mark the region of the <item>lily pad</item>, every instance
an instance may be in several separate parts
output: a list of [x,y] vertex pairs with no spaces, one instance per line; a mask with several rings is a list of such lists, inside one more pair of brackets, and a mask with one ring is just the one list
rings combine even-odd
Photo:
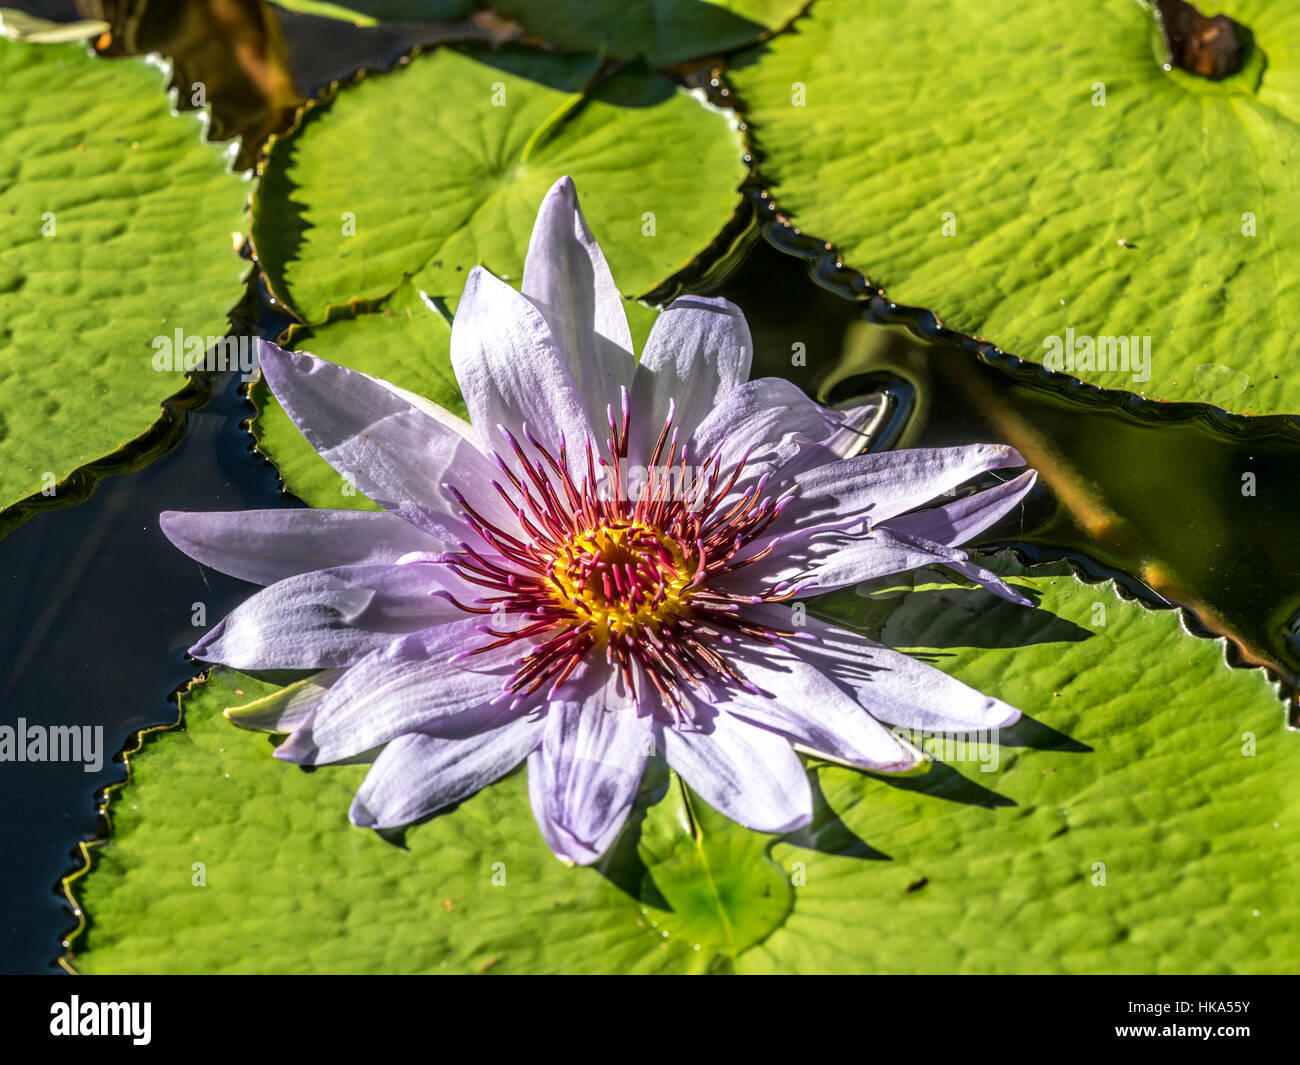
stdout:
[[0,39],[0,372],[6,400],[0,413],[0,509],[39,491],[51,497],[72,471],[118,450],[161,418],[160,403],[185,386],[184,369],[154,368],[171,349],[155,345],[157,337],[172,345],[177,329],[206,346],[228,330],[227,312],[239,299],[245,265],[232,249],[232,234],[244,228],[248,184],[229,170],[224,149],[203,142],[200,117],[171,115],[161,72],[142,60],[101,61],[76,44],[30,45]]
[[1083,585],[1062,565],[1026,571],[1006,559],[992,565],[1042,599],[1033,612],[937,578],[826,598],[818,609],[901,646],[918,647],[941,668],[1019,705],[1034,718],[962,761],[940,746],[930,773],[889,780],[823,764],[814,769],[821,794],[813,826],[778,841],[735,827],[669,782],[648,781],[632,825],[601,868],[565,868],[550,856],[532,820],[523,773],[516,773],[448,813],[406,831],[401,846],[349,825],[345,813],[365,766],[332,766],[308,773],[271,757],[272,739],[231,725],[220,712],[275,692],[269,683],[222,669],[181,697],[181,727],[149,734],[130,760],[130,781],[112,796],[113,833],[71,889],[90,918],[70,962],[83,972],[606,971],[1281,971],[1300,949],[1300,909],[1288,873],[1300,853],[1300,782],[1293,771],[1296,737],[1285,732],[1270,685],[1260,672],[1224,669],[1219,645],[1184,633],[1175,614],[1119,599],[1109,585]]
[[[235,671],[219,670],[182,697],[183,724],[179,729],[147,734],[143,750],[131,758],[131,781],[113,804],[114,836],[96,855],[95,872],[75,888],[92,921],[72,963],[84,972],[607,972],[692,971],[714,965],[722,942],[666,936],[647,907],[592,869],[570,869],[554,859],[533,822],[523,772],[516,773],[444,816],[408,831],[401,847],[348,824],[345,812],[366,766],[335,767],[326,773],[306,773],[273,760],[268,736],[238,729],[222,716],[221,710],[268,696],[276,687]],[[718,926],[717,910],[705,889],[693,931],[705,936]],[[668,853],[661,859],[648,854],[643,876],[665,863],[690,871],[690,861]],[[661,815],[671,819],[681,808],[665,802]],[[176,786],[184,780],[194,793],[181,800]]]
[[387,297],[408,277],[433,298],[456,299],[471,266],[480,261],[506,280],[518,280],[537,206],[553,182],[566,174],[575,180],[585,214],[625,295],[646,293],[690,263],[728,221],[741,201],[736,188],[747,173],[735,120],[657,75],[629,70],[586,90],[600,63],[597,57],[445,50],[417,57],[393,73],[364,77],[325,104],[308,107],[294,132],[273,140],[253,206],[253,241],[274,292],[307,323],[326,321],[330,308]]
[[[1245,25],[1248,50],[1241,71],[1216,82],[1176,68],[1166,71],[1150,10],[1129,0],[1068,4],[926,0],[902,5],[876,0],[819,0],[791,31],[740,57],[728,76],[745,108],[761,167],[778,204],[801,230],[835,244],[846,263],[865,272],[898,302],[930,308],[951,328],[986,337],[1006,350],[1093,383],[1166,400],[1207,401],[1247,414],[1300,412],[1300,393],[1293,373],[1300,292],[1300,213],[1300,10],[1286,0],[1226,0],[1213,6]],[[1117,345],[1149,344],[1149,365],[1141,366]],[[1199,367],[1225,366],[1208,384]]]
[[[744,972],[784,971],[1024,973],[1225,973],[1290,971],[1300,943],[1300,904],[1290,886],[1300,851],[1300,784],[1294,771],[1300,737],[1283,729],[1281,709],[1263,672],[1224,669],[1219,643],[1187,635],[1175,614],[1118,599],[1109,585],[1083,585],[1059,562],[1017,582],[1041,593],[1040,609],[1030,612],[937,579],[861,597],[848,591],[823,600],[821,614],[913,650],[978,688],[1018,705],[1034,719],[1004,731],[999,748],[926,737],[937,763],[925,777],[889,781],[827,765],[816,774],[825,804],[798,847],[779,843],[772,856],[803,879],[789,920],[739,962]],[[1004,560],[993,568],[1009,576],[1018,569]]]
[[667,66],[693,59],[715,55],[749,44],[783,28],[806,6],[806,0],[616,0],[594,3],[586,0],[492,0],[492,8],[518,21],[531,33],[544,40],[574,50],[602,50],[612,57],[629,59],[643,57],[656,66]]

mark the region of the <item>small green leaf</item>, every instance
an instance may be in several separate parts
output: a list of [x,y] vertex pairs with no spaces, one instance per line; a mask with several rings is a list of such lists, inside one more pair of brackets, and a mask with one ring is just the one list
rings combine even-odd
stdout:
[[789,877],[768,857],[773,837],[740,829],[688,790],[674,774],[663,801],[653,808],[640,830],[637,849],[647,872],[641,897],[661,911],[646,915],[659,935],[688,942],[715,969],[719,958],[724,968],[740,954],[764,939],[785,921],[794,903]]
[[471,266],[480,262],[517,286],[535,214],[549,186],[566,173],[576,182],[585,214],[625,295],[645,293],[690,263],[730,218],[739,203],[737,188],[746,173],[735,121],[658,76],[628,70],[584,94],[600,62],[594,57],[440,50],[389,74],[365,77],[324,105],[309,108],[294,133],[273,142],[253,207],[253,240],[274,291],[308,323],[326,321],[330,307],[387,297],[406,277],[431,297],[456,300]]

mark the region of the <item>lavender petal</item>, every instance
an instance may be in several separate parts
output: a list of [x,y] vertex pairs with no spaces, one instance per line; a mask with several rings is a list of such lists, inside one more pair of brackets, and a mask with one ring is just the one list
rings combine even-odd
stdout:
[[572,686],[560,692],[548,708],[542,743],[530,756],[528,766],[529,787],[535,818],[553,852],[562,860],[585,865],[596,861],[613,842],[631,810],[647,757],[654,747],[650,717],[639,714],[630,693],[624,692],[618,675],[612,671],[583,690]]
[[[744,316],[735,305],[720,297],[687,296],[676,299],[656,318],[637,368],[633,391],[635,416],[643,431],[638,437],[642,449],[652,447],[672,405],[674,409],[674,425],[685,442],[715,406],[748,380],[752,358],[752,339]],[[633,462],[644,462],[649,455],[633,455]]]
[[497,727],[468,739],[453,739],[413,732],[396,738],[383,749],[368,772],[352,803],[349,816],[355,826],[379,829],[404,826],[465,799],[504,776],[526,759],[541,740],[542,722],[538,717],[515,717]]
[[588,420],[596,427],[606,423],[606,405],[618,398],[620,386],[630,384],[635,368],[631,337],[621,297],[603,254],[586,224],[572,180],[564,176],[553,185],[542,202],[531,236],[523,272],[522,291],[541,313],[560,351],[566,355],[571,374],[583,398]]
[[304,353],[285,352],[264,340],[259,347],[262,374],[279,402],[311,445],[367,497],[440,539],[455,542],[473,534],[460,515],[460,506],[441,486],[453,481],[481,514],[510,531],[518,527],[515,517],[489,486],[498,471],[456,427],[460,419],[434,417],[397,390],[373,378]]
[[402,635],[448,621],[463,619],[465,615],[446,600],[432,596],[431,591],[451,587],[458,580],[448,568],[423,562],[395,566],[379,565],[347,566],[301,574],[269,586],[240,604],[189,650],[195,658],[240,669],[308,669],[350,666],[367,654]]
[[267,585],[294,575],[338,566],[393,563],[410,552],[444,550],[448,545],[392,513],[354,510],[297,509],[218,512],[164,511],[160,516],[161,529],[173,545],[197,561],[216,570],[253,583]]
[[693,790],[718,811],[743,826],[763,832],[784,833],[808,823],[812,815],[811,790],[804,767],[786,739],[726,713],[717,713],[706,731],[691,731],[667,725],[656,726],[657,741],[667,760]]
[[275,752],[276,758],[300,764],[323,764],[348,758],[388,742],[400,734],[419,731],[451,738],[480,732],[508,714],[520,714],[501,704],[487,705],[501,695],[517,664],[521,648],[509,645],[451,661],[457,653],[483,642],[476,619],[454,621],[399,638],[360,659],[319,703],[310,721],[302,725]]

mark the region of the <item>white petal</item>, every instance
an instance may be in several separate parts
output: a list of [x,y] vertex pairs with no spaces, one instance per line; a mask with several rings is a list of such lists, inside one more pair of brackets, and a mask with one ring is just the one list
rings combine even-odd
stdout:
[[[635,415],[639,425],[637,436],[643,447],[652,447],[663,426],[671,403],[675,405],[674,424],[684,442],[717,404],[748,379],[752,360],[752,337],[742,313],[733,303],[719,297],[685,296],[675,300],[656,318],[637,369],[633,391]],[[634,463],[645,458],[633,455]]]
[[707,803],[741,825],[763,832],[784,833],[808,823],[812,815],[811,790],[805,769],[786,738],[720,711],[706,727],[708,731],[689,731],[666,725],[656,725],[657,739],[668,762]]
[[439,538],[453,542],[474,535],[460,516],[459,506],[441,485],[452,482],[481,514],[510,531],[518,527],[514,517],[489,486],[499,471],[453,425],[414,406],[402,393],[368,376],[305,353],[286,352],[264,341],[258,344],[262,372],[274,395],[311,445],[367,497]]
[[848,533],[835,529],[788,533],[781,537],[767,537],[757,541],[737,556],[738,560],[754,556],[757,560],[713,581],[711,586],[741,594],[774,585],[798,585],[801,595],[820,594],[880,577],[908,571],[924,566],[965,564],[967,557],[961,550],[927,542],[909,540],[885,526],[866,532]]
[[630,694],[622,690],[622,682],[613,670],[604,670],[606,681],[560,692],[548,708],[542,744],[528,759],[529,790],[536,818],[546,840],[559,858],[586,865],[598,859],[612,844],[630,812],[648,755],[654,747],[650,718],[640,714]]
[[844,527],[864,520],[874,525],[920,507],[979,475],[995,469],[1023,465],[1024,460],[1016,450],[1005,445],[977,444],[949,448],[909,449],[871,453],[837,461],[797,474],[798,494],[783,516],[783,528]]
[[588,420],[596,427],[605,424],[607,404],[618,404],[621,386],[630,385],[635,367],[630,333],[622,300],[607,264],[582,215],[572,180],[564,176],[552,186],[541,206],[531,236],[523,274],[522,291],[540,311],[561,351],[567,356],[570,371],[584,399]]
[[699,425],[690,439],[690,462],[700,466],[717,451],[722,481],[730,477],[738,462],[745,461],[745,471],[730,494],[736,496],[763,474],[783,476],[786,472],[833,461],[837,454],[827,445],[839,442],[845,416],[816,403],[791,382],[776,378],[761,378],[746,382],[727,394]]
[[[936,731],[966,731],[1007,727],[1020,718],[1020,712],[1005,702],[985,694],[915,658],[882,645],[862,635],[809,616],[804,630],[816,639],[798,642],[798,653],[856,695],[861,704],[880,720],[909,728]],[[769,605],[745,609],[746,614],[772,625],[789,625],[789,609]]]
[[387,745],[371,767],[355,797],[350,812],[352,823],[361,827],[388,828],[409,824],[452,804],[463,801],[520,765],[541,740],[542,720],[519,716],[496,728],[471,738],[452,739],[416,733],[403,735]]
[[478,618],[448,623],[395,640],[355,663],[318,704],[315,713],[275,753],[277,758],[301,764],[323,764],[348,758],[379,746],[404,733],[418,731],[450,737],[480,730],[492,714],[477,713],[502,693],[522,650],[509,645],[451,661],[459,653],[490,642],[492,638],[478,631]]
[[797,656],[802,647],[797,641],[791,651],[755,642],[742,648],[737,656],[740,670],[747,679],[761,690],[761,695],[733,689],[725,708],[738,716],[780,732],[806,748],[840,762],[880,771],[903,771],[918,765],[921,755],[909,744],[904,744],[818,666]]
[[1036,483],[1037,473],[1030,470],[1001,484],[942,505],[919,511],[910,512],[888,520],[885,524],[890,528],[914,536],[949,545],[961,544],[985,531],[1017,506]]
[[172,544],[200,563],[243,580],[266,585],[297,574],[344,565],[394,563],[408,553],[446,550],[450,546],[389,511],[286,509],[221,512],[162,512],[159,524]]
[[194,657],[238,669],[311,669],[347,666],[402,635],[447,621],[464,619],[464,613],[432,593],[439,589],[464,587],[447,567],[425,563],[348,566],[293,576],[262,589],[231,612],[189,650]]
[[473,425],[484,448],[509,457],[510,449],[498,426],[503,427],[524,443],[524,426],[554,454],[563,440],[569,447],[575,465],[591,429],[583,399],[569,366],[540,311],[526,297],[478,265],[470,272],[452,327],[451,358]]

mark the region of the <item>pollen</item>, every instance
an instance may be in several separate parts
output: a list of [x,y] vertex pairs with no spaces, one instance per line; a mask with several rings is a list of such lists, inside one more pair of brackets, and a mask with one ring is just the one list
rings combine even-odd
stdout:
[[603,642],[612,637],[638,636],[646,630],[658,631],[664,623],[686,615],[694,575],[677,540],[642,521],[604,523],[573,538],[557,553],[550,566],[549,579],[557,605],[572,611],[574,617],[591,622],[593,633]]

